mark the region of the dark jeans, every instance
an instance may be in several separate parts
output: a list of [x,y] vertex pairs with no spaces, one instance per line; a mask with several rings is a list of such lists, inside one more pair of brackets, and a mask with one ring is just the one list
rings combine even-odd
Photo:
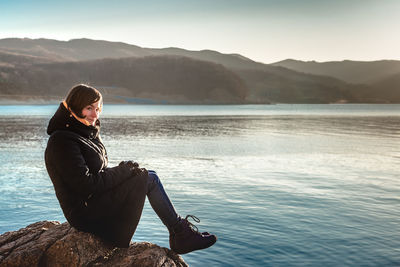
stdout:
[[155,171],[149,170],[147,192],[147,196],[150,203],[153,209],[161,220],[169,229],[173,226],[179,221],[179,217],[174,208],[168,196],[165,191],[161,182],[158,176]]

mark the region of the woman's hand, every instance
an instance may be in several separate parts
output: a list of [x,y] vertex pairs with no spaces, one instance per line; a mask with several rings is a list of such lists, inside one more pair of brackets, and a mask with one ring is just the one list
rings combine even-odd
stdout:
[[134,162],[130,160],[131,161],[123,161],[119,163],[119,166],[124,165],[126,165],[130,168],[138,168],[139,166],[140,165],[136,162]]
[[123,161],[118,165],[126,164],[128,167],[132,169],[132,172],[135,176],[143,174],[142,173],[142,172],[146,172],[147,174],[147,170],[144,168],[139,168],[139,164],[137,162],[129,161]]
[[140,175],[148,175],[148,173],[147,169],[143,168],[133,168],[132,171],[133,172],[135,176]]

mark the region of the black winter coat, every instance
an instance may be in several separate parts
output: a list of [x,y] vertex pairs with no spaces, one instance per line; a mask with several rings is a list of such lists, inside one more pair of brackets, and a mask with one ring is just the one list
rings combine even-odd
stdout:
[[[138,222],[133,222],[134,226],[132,230],[131,221],[126,220],[127,206],[138,206],[139,214],[138,221],[141,213],[142,203],[126,203],[133,200],[129,196],[135,185],[130,181],[139,180],[128,165],[123,163],[111,168],[107,167],[108,161],[105,148],[99,136],[100,124],[98,120],[95,126],[87,126],[77,120],[61,103],[48,125],[47,132],[50,136],[45,153],[45,162],[48,173],[53,183],[57,197],[66,219],[71,225],[80,230],[94,233],[106,239],[119,246],[127,246]],[[144,203],[145,192],[140,192],[142,198]]]

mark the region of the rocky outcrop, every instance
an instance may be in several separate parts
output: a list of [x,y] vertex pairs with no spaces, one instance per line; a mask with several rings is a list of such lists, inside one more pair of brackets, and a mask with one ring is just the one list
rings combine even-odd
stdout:
[[59,222],[49,221],[42,221],[30,225],[17,231],[9,232],[0,235],[0,267],[7,266],[83,266],[161,266],[165,267],[170,266],[188,266],[179,255],[170,250],[148,242],[132,243],[129,248],[118,248],[111,246],[92,234],[81,232],[73,228],[67,223],[60,224]]

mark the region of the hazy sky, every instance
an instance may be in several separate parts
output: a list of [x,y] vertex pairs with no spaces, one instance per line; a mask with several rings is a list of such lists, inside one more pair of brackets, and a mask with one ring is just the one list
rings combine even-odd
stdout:
[[304,60],[329,61],[346,59],[359,60],[400,59],[400,0],[220,0],[168,0],[153,0],[145,1],[127,0],[103,1],[85,0],[81,1],[65,0],[55,1],[47,0],[0,0],[0,38],[21,37],[66,40],[78,38],[86,38],[124,42],[144,47],[158,48],[167,47],[177,47],[193,50],[211,49],[226,53],[238,53],[257,61],[270,63],[289,58]]

